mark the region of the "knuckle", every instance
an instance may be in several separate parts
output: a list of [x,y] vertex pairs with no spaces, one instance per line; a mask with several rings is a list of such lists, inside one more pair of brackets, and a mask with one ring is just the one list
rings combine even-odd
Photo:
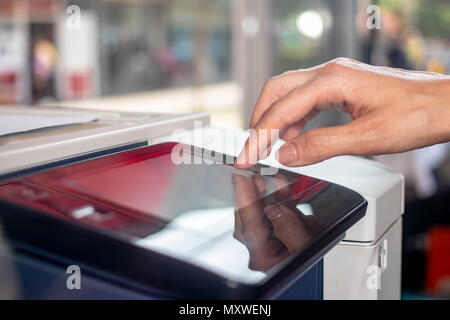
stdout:
[[335,74],[333,75],[340,74],[346,71],[348,62],[349,62],[347,58],[338,58],[328,62],[323,66],[322,70],[324,73],[331,74]]
[[266,120],[263,126],[273,128],[271,127],[279,128],[283,127],[289,124],[289,120],[292,116],[287,114],[284,112],[282,112],[282,107],[279,102],[276,103],[274,103],[267,113],[265,120]]
[[277,77],[273,77],[268,79],[267,79],[263,86],[262,91],[263,92],[270,92],[276,88],[278,81]]
[[337,63],[342,63],[340,64],[348,63],[354,60],[344,57],[339,57],[332,60],[333,61]]
[[322,135],[314,130],[305,133],[303,137],[300,141],[300,143],[297,147],[297,154],[301,156],[305,160],[314,160],[321,159],[331,151],[327,147],[330,143],[328,136]]
[[279,75],[274,77],[274,79],[283,78],[287,76],[293,75],[299,71],[300,70],[288,70],[283,72]]
[[320,149],[321,141],[320,136],[319,136],[312,131],[308,131],[310,132],[306,132],[303,141],[303,147],[302,145],[303,152],[305,152],[312,155],[313,154],[317,154],[317,153]]

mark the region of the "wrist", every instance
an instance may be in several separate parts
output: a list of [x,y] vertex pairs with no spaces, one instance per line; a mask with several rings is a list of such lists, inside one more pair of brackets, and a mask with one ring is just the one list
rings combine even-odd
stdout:
[[439,139],[438,143],[449,142],[450,140],[450,77],[446,77],[440,81],[437,86],[439,89],[437,90],[433,104],[434,114],[434,122],[437,132]]

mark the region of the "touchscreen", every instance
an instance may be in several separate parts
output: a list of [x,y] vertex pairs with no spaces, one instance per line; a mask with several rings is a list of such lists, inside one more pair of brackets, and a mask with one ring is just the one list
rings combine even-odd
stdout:
[[[130,237],[137,245],[185,260],[210,270],[232,280],[247,283],[259,283],[288,257],[300,253],[313,243],[314,239],[359,204],[351,195],[336,191],[336,197],[325,196],[325,191],[336,186],[313,178],[280,172],[272,176],[264,176],[255,171],[236,170],[232,165],[203,163],[202,153],[194,155],[197,164],[175,164],[171,157],[172,144],[158,148],[158,152],[150,152],[151,148],[144,148],[128,154],[102,158],[39,175],[33,181],[50,184],[55,187],[77,193],[87,198],[92,197],[157,220],[160,226],[148,233]],[[137,219],[134,223],[139,224],[141,220]]]

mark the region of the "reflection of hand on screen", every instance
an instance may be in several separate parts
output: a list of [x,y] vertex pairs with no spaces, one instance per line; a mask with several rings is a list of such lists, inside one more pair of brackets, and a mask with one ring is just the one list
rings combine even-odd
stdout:
[[235,224],[234,237],[246,246],[250,255],[249,268],[255,270],[262,271],[266,271],[298,249],[313,235],[307,230],[295,205],[290,205],[286,203],[290,195],[289,184],[280,176],[275,176],[276,192],[272,195],[275,201],[274,205],[265,203],[264,198],[268,188],[266,182],[263,177],[254,175],[252,177],[236,174],[233,176],[235,203]]

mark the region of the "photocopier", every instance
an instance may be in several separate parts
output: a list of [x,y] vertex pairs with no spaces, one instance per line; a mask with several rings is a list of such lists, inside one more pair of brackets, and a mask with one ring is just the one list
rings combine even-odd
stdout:
[[[404,209],[404,181],[401,175],[378,163],[367,159],[349,156],[338,157],[310,166],[298,168],[287,168],[280,166],[273,155],[282,142],[278,142],[269,158],[260,162],[263,164],[339,185],[357,192],[367,200],[367,209],[364,217],[351,227],[342,238],[311,258],[313,262],[301,276],[284,283],[265,298],[292,299],[366,299],[375,300],[400,298],[402,216]],[[229,130],[210,126],[208,115],[204,113],[174,114],[139,113],[52,107],[12,107],[1,110],[0,118],[5,114],[10,121],[24,120],[19,127],[25,127],[21,132],[10,132],[0,137],[0,186],[1,181],[70,164],[103,157],[112,154],[122,154],[128,151],[169,141],[183,143],[233,156],[239,153],[248,135],[244,130]],[[4,225],[0,214],[0,299],[160,299],[191,298],[174,294],[158,287],[141,289],[136,285],[126,286],[126,277],[118,281],[111,274],[106,276],[96,269],[82,273],[82,289],[68,289],[67,280],[70,275],[67,267],[73,263],[60,255],[40,249],[19,247],[8,236],[8,225]],[[14,229],[26,229],[28,233],[40,234],[30,221],[18,221]],[[81,215],[89,214],[87,210],[76,212]],[[27,123],[31,123],[35,126],[27,127]],[[36,122],[32,117],[40,117]]]

